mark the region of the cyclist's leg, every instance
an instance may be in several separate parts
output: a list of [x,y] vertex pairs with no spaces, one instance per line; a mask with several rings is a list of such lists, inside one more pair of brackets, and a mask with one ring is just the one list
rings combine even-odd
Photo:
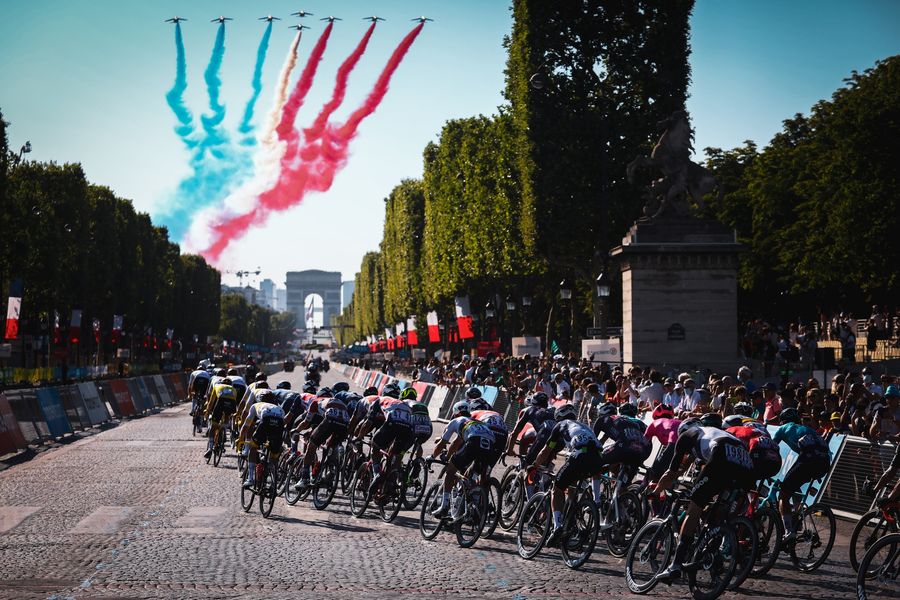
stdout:
[[562,515],[569,487],[585,477],[599,472],[602,467],[602,460],[598,449],[589,447],[581,449],[569,455],[565,462],[559,470],[551,492],[551,506],[553,517],[553,530],[547,543],[553,543],[558,539],[562,525]]
[[458,450],[452,454],[445,468],[442,497],[442,502],[440,508],[434,513],[436,516],[445,514],[449,508],[451,491],[456,483],[458,472],[465,472],[478,456],[478,452],[480,448],[481,437],[473,437],[464,442]]
[[785,476],[780,489],[778,502],[785,529],[785,541],[792,541],[796,534],[793,513],[793,497],[801,487],[812,479],[812,464],[805,455],[801,454]]

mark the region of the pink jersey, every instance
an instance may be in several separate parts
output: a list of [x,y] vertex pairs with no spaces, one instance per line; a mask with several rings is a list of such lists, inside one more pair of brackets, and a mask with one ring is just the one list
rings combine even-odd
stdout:
[[645,432],[645,438],[649,439],[656,438],[661,444],[665,445],[675,443],[678,436],[678,429],[682,421],[674,418],[661,418],[653,421],[647,428]]

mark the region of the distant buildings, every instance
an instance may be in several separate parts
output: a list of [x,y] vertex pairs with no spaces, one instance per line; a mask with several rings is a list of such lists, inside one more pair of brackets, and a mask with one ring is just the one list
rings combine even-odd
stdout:
[[275,294],[276,286],[275,282],[268,278],[260,281],[261,304],[271,309],[275,309],[276,293]]
[[247,303],[257,305],[277,311],[287,311],[286,303],[287,293],[286,289],[278,289],[274,281],[270,279],[261,280],[259,289],[253,287],[249,285],[243,286],[235,286],[221,285],[221,292],[223,295],[234,294],[243,296]]

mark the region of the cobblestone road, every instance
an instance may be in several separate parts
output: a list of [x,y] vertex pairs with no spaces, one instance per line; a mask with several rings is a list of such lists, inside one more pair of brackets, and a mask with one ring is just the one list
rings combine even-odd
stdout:
[[[433,543],[422,540],[417,529],[417,513],[403,512],[394,524],[385,524],[373,516],[357,520],[350,515],[348,502],[339,496],[324,513],[303,502],[291,508],[279,498],[271,518],[265,521],[256,509],[246,514],[241,510],[235,457],[230,453],[216,469],[202,461],[205,439],[192,438],[186,404],[119,426],[52,451],[0,473],[0,597],[5,598],[393,598],[397,597],[480,598],[632,597],[623,583],[623,563],[599,548],[581,571],[565,569],[556,550],[545,552],[533,561],[524,561],[516,554],[514,537],[499,531],[493,540],[481,540],[473,549],[461,550],[450,535],[442,533]],[[853,596],[853,580],[847,563],[846,539],[851,525],[841,522],[839,541],[828,562],[814,575],[801,575],[784,560],[763,580],[749,580],[742,591],[725,597],[784,598],[845,598]],[[689,597],[685,584],[655,590],[649,597]],[[299,384],[302,371],[281,375]],[[340,377],[332,370],[324,380],[331,384]]]

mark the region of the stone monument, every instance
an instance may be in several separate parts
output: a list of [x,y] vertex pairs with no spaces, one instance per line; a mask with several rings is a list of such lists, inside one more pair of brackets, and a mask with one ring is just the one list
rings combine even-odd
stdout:
[[678,369],[708,368],[718,372],[735,370],[738,360],[737,317],[737,274],[740,245],[733,230],[716,221],[694,217],[690,213],[689,197],[699,205],[703,195],[716,187],[716,182],[707,170],[691,161],[691,131],[686,112],[678,111],[661,124],[665,130],[650,157],[638,157],[627,167],[630,182],[640,169],[656,174],[645,189],[644,216],[633,225],[620,245],[610,252],[619,262],[623,280],[623,330],[622,353],[625,364]]

